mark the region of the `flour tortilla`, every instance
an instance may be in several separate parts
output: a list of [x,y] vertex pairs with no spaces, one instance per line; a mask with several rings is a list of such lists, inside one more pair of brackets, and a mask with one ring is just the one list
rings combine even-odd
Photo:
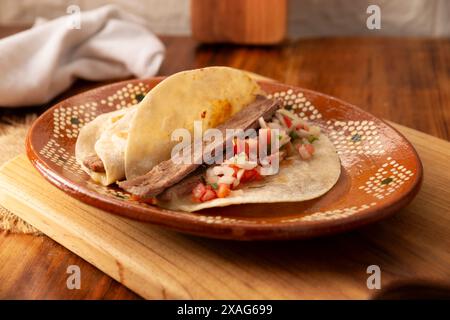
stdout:
[[[130,107],[100,115],[81,129],[77,141],[75,151],[77,161],[82,167],[91,177],[96,182],[106,186],[124,178],[125,174],[124,157],[129,129],[133,118],[137,110],[137,106]],[[95,172],[86,167],[83,163],[84,159],[93,155],[97,155],[102,161],[105,168],[105,173]]]
[[257,203],[294,202],[305,201],[319,197],[329,191],[335,184],[340,176],[341,168],[340,161],[334,146],[328,138],[322,133],[319,139],[314,144],[316,150],[312,158],[307,161],[302,160],[296,155],[281,162],[278,174],[270,176],[265,176],[263,180],[251,183],[241,184],[237,190],[233,190],[230,196],[225,198],[219,198],[201,203],[197,203],[193,202],[190,195],[179,198],[175,198],[169,202],[160,202],[159,205],[166,208],[174,210],[179,210],[191,212],[214,207],[222,207],[236,204]]
[[146,96],[139,105],[130,130],[125,155],[125,170],[127,179],[132,179],[148,172],[156,165],[170,158],[172,148],[180,141],[172,141],[171,136],[175,129],[184,128],[193,134],[194,121],[203,120],[202,124],[203,130],[214,127],[224,122],[231,116],[255,100],[257,94],[262,94],[261,90],[257,83],[244,72],[236,69],[225,67],[211,67],[181,72],[168,77],[152,89]]

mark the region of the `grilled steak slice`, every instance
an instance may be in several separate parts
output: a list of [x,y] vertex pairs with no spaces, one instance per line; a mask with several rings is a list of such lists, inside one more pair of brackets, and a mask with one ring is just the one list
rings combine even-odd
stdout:
[[[119,182],[119,186],[125,190],[141,198],[146,198],[158,195],[166,189],[180,181],[195,170],[200,166],[201,161],[193,161],[189,164],[176,164],[171,158],[152,168],[147,174],[130,180]],[[276,100],[271,100],[259,95],[255,101],[234,115],[227,121],[217,127],[225,137],[226,129],[240,129],[245,130],[253,128],[256,129],[259,125],[258,120],[261,116],[266,120],[270,119],[280,106],[280,102]],[[204,154],[200,155],[204,160],[204,155],[208,156],[211,149],[211,145],[209,148],[203,148]],[[222,142],[222,147],[226,146],[226,140]]]
[[205,171],[204,168],[198,168],[198,169],[178,183],[168,188],[161,193],[157,198],[163,201],[169,201],[176,197],[180,197],[185,196],[190,194],[196,185],[200,183],[204,183],[204,175]]
[[105,168],[103,163],[101,159],[96,155],[92,155],[87,157],[83,160],[83,163],[86,167],[94,172],[100,173],[104,173],[105,172]]

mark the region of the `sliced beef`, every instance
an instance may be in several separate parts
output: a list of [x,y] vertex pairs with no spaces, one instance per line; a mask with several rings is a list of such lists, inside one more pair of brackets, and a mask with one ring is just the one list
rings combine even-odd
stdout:
[[[169,201],[176,197],[182,197],[191,194],[193,189],[197,184],[205,182],[205,175],[206,167],[202,166],[185,178],[178,183],[167,189],[158,196],[159,199],[163,201]],[[279,153],[279,160],[280,162],[287,157],[287,152],[282,149]]]
[[205,168],[199,168],[176,184],[168,188],[161,193],[157,198],[163,201],[169,201],[176,197],[180,197],[185,196],[191,194],[194,187],[200,183],[204,183],[204,178]]
[[105,168],[103,163],[101,159],[96,155],[86,157],[83,161],[83,164],[89,169],[94,172],[100,173],[104,173],[105,172]]
[[[146,198],[158,195],[166,189],[172,186],[180,181],[198,168],[201,164],[195,164],[196,160],[191,164],[177,164],[171,159],[160,163],[145,175],[119,183],[119,186],[125,190],[141,198]],[[259,95],[255,101],[234,115],[227,121],[217,127],[225,137],[226,129],[240,129],[245,130],[253,128],[256,129],[259,125],[258,119],[262,116],[265,120],[269,120],[280,106],[280,102],[276,100],[268,99]],[[204,149],[204,154],[208,155],[209,151]],[[222,142],[222,148],[224,147],[227,141]],[[204,158],[202,153],[200,160]]]

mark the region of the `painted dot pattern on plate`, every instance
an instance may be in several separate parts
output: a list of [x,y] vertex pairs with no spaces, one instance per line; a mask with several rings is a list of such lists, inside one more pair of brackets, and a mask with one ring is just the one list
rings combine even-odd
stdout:
[[203,215],[199,215],[199,220],[208,224],[233,224],[238,222],[240,223],[259,224],[263,224],[268,223],[264,220],[247,220],[229,217],[223,217],[219,215],[213,215],[209,216]]
[[378,199],[382,199],[387,196],[393,193],[399,188],[415,174],[413,172],[390,157],[388,157],[375,174],[370,177],[365,183],[365,184],[359,187],[360,190],[364,190],[367,194],[371,194]]
[[90,188],[94,190],[103,195],[110,196],[111,196],[117,199],[125,201],[131,201],[131,195],[127,193],[117,189],[103,186],[91,181],[88,181],[87,184]]
[[330,220],[333,220],[345,218],[353,215],[357,213],[370,208],[371,207],[376,205],[376,202],[373,202],[369,204],[364,204],[360,206],[356,206],[348,208],[338,209],[321,212],[314,213],[298,218],[288,219],[282,221],[284,222],[308,221]]
[[60,107],[54,110],[53,115],[54,122],[53,125],[53,136],[55,139],[64,137],[71,138],[76,138],[78,135],[80,129],[87,123],[93,120],[97,115],[97,102],[93,102],[77,106]]
[[314,121],[322,118],[322,115],[317,109],[305,96],[302,92],[294,92],[291,88],[290,90],[277,92],[268,95],[268,98],[276,98],[281,100],[284,108],[292,110],[297,114],[304,120],[310,120]]
[[78,164],[74,156],[69,154],[69,152],[53,139],[50,139],[47,143],[39,152],[44,158],[48,159],[55,164],[70,172],[74,174],[80,175],[85,173]]
[[54,110],[53,115],[53,135],[54,139],[66,137],[72,139],[76,139],[82,127],[94,119],[99,115],[97,108],[100,104],[104,105],[105,104],[117,110],[134,105],[142,100],[150,89],[149,86],[143,83],[139,83],[135,85],[129,84],[122,88],[117,90],[115,93],[105,99],[98,101],[86,102],[85,104],[72,106],[63,106]]
[[383,154],[384,150],[377,127],[374,122],[365,120],[361,121],[334,121],[329,120],[327,123],[328,135],[330,139],[335,145],[338,154],[355,154],[376,155]]
[[137,84],[128,84],[122,88],[117,90],[115,93],[106,98],[101,100],[100,103],[107,106],[115,108],[117,110],[121,109],[125,107],[129,107],[136,104],[142,100],[150,89],[148,85],[141,82]]

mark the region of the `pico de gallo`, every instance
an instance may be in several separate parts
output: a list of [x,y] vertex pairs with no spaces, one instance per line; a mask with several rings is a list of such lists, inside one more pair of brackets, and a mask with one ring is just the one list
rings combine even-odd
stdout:
[[[297,156],[301,159],[307,161],[313,157],[315,152],[314,142],[319,139],[320,133],[320,128],[309,124],[304,120],[299,117],[293,112],[287,109],[278,109],[270,122],[266,122],[262,117],[259,120],[260,129],[258,133],[260,137],[263,135],[267,136],[267,157],[253,162],[249,157],[249,151],[252,148],[259,148],[259,138],[247,138],[243,141],[234,141],[234,155],[221,164],[209,167],[206,171],[204,182],[199,183],[192,189],[192,201],[197,202],[203,202],[212,200],[218,198],[225,198],[230,196],[231,192],[243,184],[264,179],[264,170],[261,170],[262,166],[276,159],[280,162],[287,157]],[[271,135],[271,129],[278,129],[279,150],[270,150],[272,133]]]

